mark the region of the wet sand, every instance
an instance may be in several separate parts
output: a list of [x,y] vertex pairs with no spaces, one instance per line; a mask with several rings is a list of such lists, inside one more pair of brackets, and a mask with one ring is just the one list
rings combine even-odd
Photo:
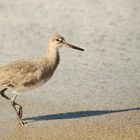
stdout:
[[[85,49],[85,53],[69,49],[60,49],[61,61],[52,79],[47,84],[40,88],[22,95],[18,97],[17,102],[23,106],[24,112],[23,117],[28,123],[25,127],[21,127],[17,122],[16,115],[9,102],[0,97],[0,140],[84,140],[140,140],[140,62],[140,4],[139,0],[129,0],[125,1],[121,0],[108,0],[104,1],[100,0],[73,0],[69,1],[61,0],[38,0],[14,0],[14,2],[10,0],[0,0],[0,65],[21,58],[37,57],[45,54],[47,45],[47,40],[50,35],[57,32],[63,35],[69,42]],[[10,93],[7,94],[12,97]]]

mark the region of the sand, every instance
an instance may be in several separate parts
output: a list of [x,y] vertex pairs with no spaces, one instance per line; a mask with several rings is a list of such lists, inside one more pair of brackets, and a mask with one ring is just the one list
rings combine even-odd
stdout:
[[[0,65],[7,63],[20,58],[25,58],[36,57],[46,54],[47,40],[50,35],[57,32],[64,36],[68,42],[83,48],[87,51],[81,52],[70,49],[60,49],[61,61],[52,79],[47,84],[40,88],[30,92],[23,94],[17,98],[17,102],[23,106],[24,110],[23,119],[29,123],[23,127],[18,125],[16,115],[9,102],[0,97],[0,140],[87,140],[140,140],[140,1],[138,0],[89,0],[37,0],[0,0]],[[8,94],[11,98],[13,95],[9,93]]]

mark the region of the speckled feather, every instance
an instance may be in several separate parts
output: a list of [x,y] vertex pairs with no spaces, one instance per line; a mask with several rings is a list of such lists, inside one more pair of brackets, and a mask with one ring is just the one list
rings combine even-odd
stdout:
[[18,91],[23,91],[27,89],[27,90],[38,87],[39,85],[44,83],[50,79],[54,72],[59,62],[59,60],[58,58],[54,60],[54,63],[53,63],[50,61],[49,61],[48,57],[40,57],[40,58],[16,61],[13,62],[4,66],[1,66],[0,69],[0,85],[6,86],[6,87],[17,90]]

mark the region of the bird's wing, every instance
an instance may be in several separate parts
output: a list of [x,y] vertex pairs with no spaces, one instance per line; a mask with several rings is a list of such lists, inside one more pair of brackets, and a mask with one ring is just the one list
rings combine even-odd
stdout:
[[1,67],[0,68],[0,85],[9,86],[14,86],[12,87],[19,85],[24,84],[25,81],[28,81],[33,79],[36,78],[37,74],[40,73],[40,69],[38,68],[39,66],[32,60],[28,61],[30,60],[22,60],[20,61],[16,61],[14,62]]

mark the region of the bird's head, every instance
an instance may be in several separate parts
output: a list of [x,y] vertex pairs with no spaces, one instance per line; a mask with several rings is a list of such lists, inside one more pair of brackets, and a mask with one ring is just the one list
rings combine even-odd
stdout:
[[65,39],[65,38],[58,34],[54,34],[56,35],[51,36],[48,41],[48,42],[49,47],[52,47],[56,49],[67,47],[67,48],[71,48],[76,49],[82,51],[84,51],[84,49],[80,48],[66,42]]

